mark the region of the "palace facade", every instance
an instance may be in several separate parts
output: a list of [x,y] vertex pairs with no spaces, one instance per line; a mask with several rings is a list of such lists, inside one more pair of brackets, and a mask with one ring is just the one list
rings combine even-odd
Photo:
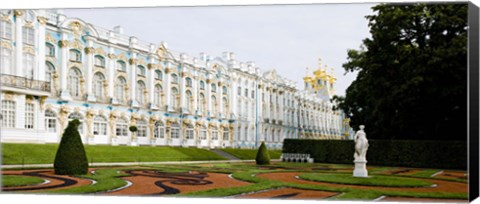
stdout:
[[[275,70],[263,72],[252,62],[238,62],[232,52],[225,52],[219,57],[212,57],[203,53],[195,57],[169,49],[165,43],[152,44],[124,34],[120,26],[110,30],[93,25],[76,18],[69,18],[58,11],[36,10],[0,10],[1,126],[1,142],[58,143],[69,120],[78,119],[83,123],[78,128],[85,144],[190,146],[212,148],[222,147],[255,148],[263,141],[271,148],[281,148],[283,138],[347,139],[352,132],[342,112],[333,110],[329,98],[333,95],[335,78],[320,67],[313,75],[305,77],[306,90],[300,91],[292,81],[278,75]],[[136,126],[139,130],[133,134],[129,130],[129,126]]]

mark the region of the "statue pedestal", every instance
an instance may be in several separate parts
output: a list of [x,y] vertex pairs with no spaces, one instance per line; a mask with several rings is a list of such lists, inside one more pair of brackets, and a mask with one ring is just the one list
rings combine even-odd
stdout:
[[118,143],[117,138],[112,138],[111,141],[111,145],[114,146],[118,146]]
[[130,143],[130,146],[138,146],[138,144],[137,139],[132,139]]
[[366,168],[366,165],[367,161],[365,160],[355,160],[354,163],[355,163],[355,167],[353,173],[353,177],[368,177],[368,172]]

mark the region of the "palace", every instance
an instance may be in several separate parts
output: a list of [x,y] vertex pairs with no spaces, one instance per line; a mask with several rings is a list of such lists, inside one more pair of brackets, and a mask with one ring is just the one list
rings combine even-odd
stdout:
[[[110,30],[93,25],[76,18],[69,18],[58,11],[36,10],[0,10],[1,126],[1,142],[58,143],[69,120],[78,119],[83,123],[78,128],[85,144],[136,145],[163,145],[214,148],[220,147],[255,148],[263,141],[271,148],[281,149],[283,138],[340,139],[347,139],[352,132],[343,113],[332,109],[333,105],[329,100],[334,93],[335,77],[320,66],[312,75],[304,78],[306,87],[305,91],[299,91],[294,82],[278,75],[275,70],[263,72],[252,62],[238,62],[233,52],[225,52],[219,57],[212,57],[203,53],[195,57],[169,49],[166,43],[152,44],[124,34],[121,26]],[[139,130],[133,133],[129,131],[129,126],[136,126]]]

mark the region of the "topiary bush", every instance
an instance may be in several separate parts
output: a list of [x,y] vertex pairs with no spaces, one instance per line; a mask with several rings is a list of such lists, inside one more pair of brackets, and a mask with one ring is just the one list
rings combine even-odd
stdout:
[[132,132],[136,132],[138,130],[137,126],[133,126],[133,125],[129,127],[129,130]]
[[55,174],[64,175],[80,175],[88,173],[88,163],[85,150],[78,130],[79,120],[76,119],[69,122],[68,125],[63,134],[55,157],[54,166]]
[[263,141],[260,146],[258,151],[257,152],[256,159],[256,164],[259,165],[265,165],[270,164],[270,157],[268,151]]

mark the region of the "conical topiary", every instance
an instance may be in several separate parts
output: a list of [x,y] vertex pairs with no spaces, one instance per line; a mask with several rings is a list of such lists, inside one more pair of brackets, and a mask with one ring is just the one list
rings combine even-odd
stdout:
[[270,163],[270,157],[268,151],[263,141],[260,146],[258,152],[257,150],[256,160],[256,164],[259,165],[265,165]]
[[78,125],[80,125],[80,121],[76,119],[69,122],[67,127],[64,132],[55,157],[54,166],[55,174],[66,175],[79,175],[88,173],[88,163],[85,150],[82,142],[81,137],[78,131]]

